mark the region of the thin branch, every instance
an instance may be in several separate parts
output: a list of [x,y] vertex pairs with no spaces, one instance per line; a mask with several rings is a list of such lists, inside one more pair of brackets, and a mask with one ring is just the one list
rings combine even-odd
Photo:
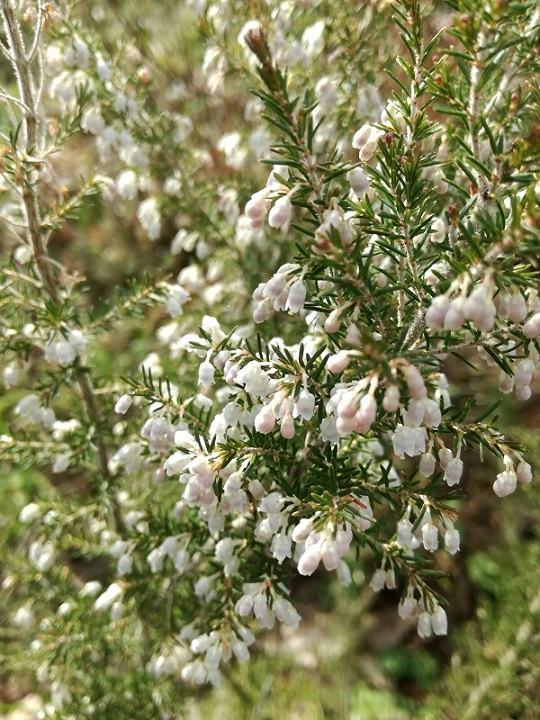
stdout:
[[[27,155],[31,152],[36,153],[38,114],[34,89],[34,82],[21,31],[13,10],[7,0],[0,0],[0,7],[7,39],[13,54],[12,63],[17,80],[20,94],[26,108],[23,113],[24,150]],[[38,272],[48,296],[57,307],[62,305],[63,300],[57,286],[44,240],[37,194],[34,186],[26,181],[23,190],[23,200],[28,226],[28,234]],[[89,418],[96,428],[100,428],[102,421],[90,378],[85,370],[81,368],[78,380],[80,390]],[[98,434],[96,439],[99,471],[106,480],[109,487],[112,481],[105,442]],[[109,493],[108,497],[110,502],[114,523],[118,531],[123,530],[123,521],[118,501],[114,493]]]

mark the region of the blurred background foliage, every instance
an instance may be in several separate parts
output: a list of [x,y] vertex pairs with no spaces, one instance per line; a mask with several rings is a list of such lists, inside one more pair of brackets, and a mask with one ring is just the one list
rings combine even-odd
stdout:
[[[437,560],[450,577],[440,588],[450,602],[450,637],[427,642],[418,639],[414,625],[398,620],[395,594],[387,591],[375,596],[367,585],[372,569],[367,562],[353,571],[354,584],[345,589],[334,584],[327,574],[299,580],[295,592],[304,621],[297,632],[282,628],[261,637],[251,662],[231,669],[221,689],[200,691],[188,700],[187,716],[194,719],[329,720],[439,720],[534,720],[540,714],[540,497],[535,483],[501,502],[491,491],[496,469],[472,456],[467,460],[461,516],[462,551],[452,558],[443,552]],[[53,239],[54,251],[68,269],[84,268],[95,303],[112,298],[112,290],[145,273],[175,274],[190,261],[186,254],[172,255],[167,251],[176,229],[164,229],[160,243],[149,243],[130,211],[94,198],[75,223],[67,224]],[[198,84],[192,68],[200,65],[204,49],[200,32],[182,3],[171,0],[114,0],[81,4],[80,11],[86,23],[94,26],[112,51],[121,33],[132,38],[149,64],[156,98],[182,83]],[[16,519],[20,509],[28,502],[76,492],[73,478],[55,479],[56,487],[37,469],[20,467],[0,470],[0,545],[16,553],[19,525]],[[193,119],[198,142],[206,142],[210,152],[220,134],[241,127],[247,91],[245,82],[233,77],[218,114],[195,93],[182,111]],[[142,318],[131,319],[119,334],[117,327],[95,352],[95,361],[105,376],[111,363],[130,371],[152,348],[157,309]],[[0,709],[8,714],[25,694],[35,689],[33,679],[2,671],[1,666],[18,638],[8,625],[9,606],[3,593],[0,597]],[[529,460],[540,469],[539,421],[540,402],[534,397],[518,410],[506,397],[499,410],[509,433],[534,451]],[[477,375],[456,360],[447,368],[450,380],[464,399],[482,389],[486,408],[496,395],[496,376]],[[79,134],[56,160],[58,172],[75,178],[74,166],[92,166],[92,142]],[[0,393],[0,433],[7,431],[11,411],[23,391],[11,390]],[[255,164],[240,180],[240,199],[245,201],[266,173]],[[252,246],[250,286],[267,274],[268,261]],[[265,3],[245,1],[256,17]],[[208,206],[215,200],[211,196],[194,198],[199,205]],[[441,4],[434,24],[441,24],[445,7]],[[0,240],[2,252],[10,249]]]

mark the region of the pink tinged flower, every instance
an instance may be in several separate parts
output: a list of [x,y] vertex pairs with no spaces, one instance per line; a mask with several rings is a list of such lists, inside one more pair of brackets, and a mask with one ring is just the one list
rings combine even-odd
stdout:
[[374,592],[379,592],[384,588],[386,580],[386,571],[380,568],[375,571],[375,572],[369,584]]
[[271,406],[267,405],[260,410],[255,419],[255,429],[262,434],[268,434],[274,430],[276,423],[276,417],[274,409]]
[[525,337],[529,339],[538,338],[540,335],[540,313],[535,313],[523,326],[523,333]]
[[389,568],[386,572],[385,584],[388,590],[393,590],[397,588],[397,584],[395,572],[393,568]]
[[118,414],[125,414],[130,408],[132,404],[133,398],[129,395],[125,394],[120,397],[116,403],[114,408],[114,412]]
[[296,543],[303,542],[306,540],[313,530],[313,518],[302,518],[292,532],[292,540]]
[[513,389],[514,385],[514,378],[501,370],[498,380],[498,385],[499,389],[502,393],[506,394],[510,393]]
[[447,634],[448,624],[447,616],[445,610],[441,606],[437,606],[435,610],[431,616],[431,624],[434,634],[438,636],[442,636]]
[[346,586],[350,585],[352,582],[352,574],[348,564],[341,559],[337,569],[337,575],[338,581],[341,585]]
[[353,535],[351,527],[349,523],[347,523],[346,528],[338,529],[335,540],[337,550],[340,557],[343,557],[348,551],[353,538]]
[[432,623],[431,616],[428,612],[424,611],[418,617],[418,622],[417,629],[418,635],[422,638],[427,638],[431,636],[432,632]]
[[453,458],[452,452],[449,448],[443,447],[439,449],[439,461],[442,468],[445,469],[449,463]]
[[442,419],[442,415],[439,403],[437,401],[428,398],[424,402],[424,406],[425,410],[423,419],[424,425],[431,428],[438,427],[440,424]]
[[430,522],[428,522],[423,525],[422,530],[422,537],[424,546],[427,551],[434,552],[438,547],[438,532],[437,527]]
[[505,497],[513,493],[517,486],[517,474],[512,470],[505,470],[497,475],[497,479],[493,485],[493,490],[498,497]]
[[474,289],[471,294],[464,303],[463,309],[465,318],[471,319],[477,328],[485,333],[493,328],[496,312],[496,308],[488,294],[487,290],[483,285]]
[[299,625],[301,618],[299,614],[291,603],[283,598],[279,597],[273,601],[273,610],[278,620],[282,622],[289,627],[296,629]]
[[398,606],[398,614],[401,619],[406,619],[412,616],[415,612],[418,604],[416,600],[410,596],[408,596],[401,600]]
[[395,412],[399,409],[400,401],[400,392],[398,386],[392,385],[387,388],[382,403],[384,411],[392,413]]
[[414,543],[414,537],[412,533],[413,525],[408,518],[404,517],[397,524],[397,546],[404,548],[410,548]]
[[448,553],[452,555],[456,554],[460,548],[460,536],[458,531],[454,527],[446,530],[445,537],[444,535],[445,548]]
[[355,417],[349,418],[343,417],[341,416],[337,418],[336,424],[336,428],[337,432],[340,436],[345,436],[353,432],[356,426],[356,422]]
[[526,401],[531,397],[532,393],[530,386],[517,386],[515,392],[516,398],[521,401]]
[[326,365],[327,369],[334,374],[340,374],[346,369],[349,364],[350,360],[350,353],[345,350],[340,350],[339,352],[333,355],[329,356]]
[[244,617],[249,615],[252,611],[253,607],[253,600],[254,600],[252,595],[245,594],[237,601],[235,607],[235,611],[240,617]]
[[435,470],[436,464],[436,460],[432,453],[426,453],[421,456],[419,466],[419,470],[422,476],[427,478],[431,476]]
[[214,380],[214,375],[215,369],[213,365],[208,361],[204,361],[199,368],[198,380],[198,384],[204,388],[208,388],[213,384]]
[[245,207],[245,213],[251,222],[251,227],[260,227],[268,210],[269,204],[267,200],[267,196],[269,192],[269,188],[264,188],[264,189],[254,194],[247,203]]
[[355,149],[359,149],[368,142],[372,133],[373,128],[370,124],[365,124],[353,135],[352,146]]
[[417,400],[421,400],[425,398],[427,393],[422,375],[418,369],[413,365],[408,365],[404,370],[405,379],[412,399]]
[[446,315],[450,305],[450,301],[446,296],[442,295],[434,298],[430,306],[426,312],[425,321],[427,326],[432,329],[439,329],[443,327]]
[[74,361],[76,357],[76,351],[74,346],[69,342],[65,340],[62,340],[56,343],[56,354],[58,363],[63,365],[67,365]]
[[[258,324],[264,322],[271,316],[273,308],[272,307],[268,300],[264,300],[256,305],[253,311],[252,315],[254,322]],[[226,378],[226,381],[231,385],[235,380]]]
[[517,478],[520,483],[525,484],[529,484],[532,480],[532,469],[529,463],[522,460],[519,464],[517,468]]
[[341,326],[341,316],[343,311],[343,307],[338,307],[331,311],[325,321],[324,326],[325,331],[329,333],[334,333],[338,331]]
[[292,204],[288,196],[283,196],[276,201],[269,213],[268,220],[270,227],[275,228],[281,227],[290,221],[292,210]]
[[300,280],[293,282],[289,290],[284,308],[292,313],[296,313],[303,309],[305,302],[307,293],[307,289],[304,283]]
[[446,227],[444,221],[439,218],[433,222],[431,229],[430,239],[432,243],[438,244],[444,242],[446,235]]
[[331,571],[337,569],[339,562],[339,554],[335,542],[326,540],[324,544],[323,551],[321,556],[322,562],[324,566],[327,571]]
[[521,322],[527,317],[527,306],[525,298],[518,292],[516,292],[509,298],[507,310],[507,314],[510,321],[515,322]]
[[401,425],[398,425],[394,433],[393,442],[393,449],[395,454],[401,457],[404,455],[411,457],[424,453],[426,448],[427,431],[423,427],[413,428]]
[[289,413],[283,417],[280,427],[280,432],[281,436],[285,439],[292,439],[295,435],[295,428],[294,421],[291,415]]
[[248,647],[244,642],[240,640],[236,640],[231,644],[231,648],[238,663],[243,663],[250,659],[250,653]]
[[457,484],[461,479],[463,472],[463,463],[461,459],[456,457],[451,459],[446,466],[445,470],[444,479],[448,486],[451,487]]
[[407,453],[408,455],[411,448],[414,447],[414,432],[413,428],[398,424],[394,433],[392,441],[393,443],[393,453],[399,457],[403,457]]
[[365,193],[366,193],[369,188],[370,182],[368,178],[361,168],[357,167],[347,173],[346,177],[354,193],[359,197]]
[[518,363],[514,371],[514,381],[517,386],[527,386],[531,383],[535,367],[533,362],[529,359],[524,359]]
[[451,331],[456,330],[462,326],[465,320],[464,309],[464,299],[460,296],[451,301],[447,312],[444,319],[444,329]]
[[410,427],[418,427],[422,422],[424,418],[426,410],[425,404],[426,400],[411,400],[405,414],[405,424]]
[[360,150],[359,155],[359,159],[365,162],[369,161],[371,159],[377,148],[378,142],[379,134],[372,134],[369,140]]
[[288,535],[283,533],[279,533],[274,536],[271,545],[271,551],[273,556],[278,562],[280,564],[287,558],[292,558],[292,538]]
[[374,397],[371,395],[366,395],[361,398],[360,406],[355,416],[355,425],[354,430],[358,433],[367,433],[376,419],[377,406]]
[[257,300],[261,300],[265,297],[272,299],[278,298],[281,293],[285,288],[288,282],[286,273],[278,273],[274,274],[263,287],[263,295],[260,297],[256,296],[257,291],[254,291],[253,298]]
[[321,561],[321,549],[319,544],[310,546],[306,549],[300,558],[298,564],[298,571],[300,575],[309,576],[313,574],[318,567]]
[[293,413],[295,417],[299,416],[306,421],[310,420],[313,415],[315,408],[315,396],[305,389],[300,392],[297,400],[294,404]]

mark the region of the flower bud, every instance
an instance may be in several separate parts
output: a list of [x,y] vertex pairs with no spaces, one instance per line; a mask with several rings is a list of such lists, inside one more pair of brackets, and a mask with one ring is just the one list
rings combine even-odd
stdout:
[[420,460],[419,466],[419,470],[422,476],[427,478],[431,476],[435,470],[436,464],[436,460],[432,453],[424,453]]
[[333,310],[326,319],[324,324],[324,328],[326,332],[330,333],[334,333],[338,331],[341,325],[341,314],[343,309],[340,307]]
[[428,612],[424,611],[418,617],[418,622],[417,629],[418,635],[422,638],[426,638],[430,637],[432,633],[431,616]]
[[292,313],[298,313],[304,306],[307,293],[307,289],[304,283],[300,279],[291,285],[287,297],[285,308]]
[[464,310],[464,299],[460,296],[451,301],[447,312],[444,319],[444,329],[452,331],[461,327],[465,319]]
[[516,397],[519,401],[524,401],[528,400],[531,396],[532,392],[530,386],[518,386],[515,391]]
[[441,424],[442,416],[440,406],[438,402],[432,399],[426,398],[424,401],[424,414],[423,421],[426,426],[432,428],[437,427]]
[[387,389],[384,396],[382,404],[383,408],[386,412],[395,412],[399,409],[400,399],[400,392],[398,386],[394,385],[390,385]]
[[118,414],[125,414],[130,408],[132,404],[133,400],[130,395],[125,394],[120,397],[116,403],[114,408],[114,412]]
[[525,299],[518,291],[509,298],[507,309],[507,313],[508,317],[511,322],[521,322],[527,317],[527,304]]
[[369,180],[361,168],[357,167],[348,172],[346,177],[354,193],[359,197],[365,193],[369,188]]
[[275,228],[281,227],[290,221],[292,210],[292,204],[288,196],[283,196],[276,201],[269,213],[268,220],[270,227]]
[[299,416],[306,421],[312,418],[315,408],[315,396],[305,389],[300,392],[297,400],[294,404],[294,415]]
[[302,518],[292,532],[292,540],[296,543],[302,542],[306,540],[313,530],[313,518]]
[[379,567],[375,572],[369,584],[374,592],[379,592],[384,588],[386,580],[386,571]]
[[434,634],[438,636],[445,635],[447,634],[448,622],[446,613],[441,606],[437,606],[436,610],[434,612],[431,616],[431,623]]
[[425,549],[431,552],[437,550],[438,546],[438,531],[436,526],[429,521],[423,525],[422,530],[422,538]]
[[300,575],[307,576],[312,575],[319,566],[321,559],[321,552],[319,544],[310,546],[306,549],[300,558],[298,564],[298,571]]
[[523,326],[523,333],[525,337],[531,339],[540,337],[540,313],[535,313]]
[[331,571],[337,569],[340,559],[335,542],[331,541],[329,542],[325,542],[324,550],[323,550],[321,558],[324,566],[327,571]]
[[426,312],[425,321],[427,326],[432,329],[438,329],[443,327],[446,315],[447,312],[450,306],[450,301],[446,296],[442,295],[434,298],[430,306]]
[[349,418],[341,417],[341,416],[337,418],[336,424],[336,428],[339,435],[344,436],[349,434],[354,431],[356,426],[356,422],[355,417]]
[[499,389],[502,393],[507,394],[511,392],[514,386],[514,378],[501,370],[500,374],[499,372],[498,385]]
[[280,432],[281,436],[285,439],[292,439],[295,434],[295,427],[292,415],[288,414],[283,417],[280,427]]
[[460,545],[460,537],[459,533],[456,529],[452,527],[446,531],[444,538],[445,548],[449,554],[455,555],[459,551]]
[[497,478],[493,485],[493,489],[496,495],[502,498],[507,496],[514,492],[517,486],[517,474],[512,470],[505,470],[497,475]]
[[204,361],[199,368],[198,380],[198,384],[205,388],[209,387],[213,384],[214,380],[214,375],[215,369],[213,365],[208,361]]
[[366,123],[357,131],[353,137],[352,144],[353,149],[359,149],[367,143],[372,133],[373,129],[371,125]]
[[463,461],[459,458],[455,457],[450,460],[446,466],[445,470],[444,479],[450,488],[456,484],[459,483],[463,473]]
[[271,406],[267,405],[260,410],[255,419],[255,429],[262,434],[268,434],[274,430],[276,422],[276,417],[274,409]]
[[30,523],[37,519],[42,513],[40,507],[35,503],[29,503],[20,510],[19,517],[19,521],[23,523]]
[[438,244],[444,242],[446,234],[446,227],[444,221],[439,218],[433,222],[431,229],[430,239],[432,243]]
[[342,373],[346,369],[349,364],[350,360],[350,355],[348,351],[344,350],[340,350],[339,352],[329,357],[327,362],[326,367],[329,371],[336,375]]

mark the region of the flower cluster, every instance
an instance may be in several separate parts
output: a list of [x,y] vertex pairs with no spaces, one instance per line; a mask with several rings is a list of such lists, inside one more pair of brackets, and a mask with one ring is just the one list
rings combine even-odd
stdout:
[[[13,69],[2,136],[0,190],[10,252],[0,290],[1,376],[10,425],[0,437],[0,457],[18,469],[35,465],[52,481],[50,490],[20,510],[22,560],[6,559],[6,585],[14,592],[13,624],[31,639],[30,663],[65,717],[91,716],[94,705],[109,717],[123,717],[135,684],[144,684],[142,720],[171,716],[163,689],[177,683],[218,685],[226,662],[249,660],[255,629],[299,626],[293,579],[328,571],[344,585],[353,583],[355,565],[374,566],[371,589],[395,591],[397,615],[415,619],[420,638],[447,633],[447,615],[429,567],[461,550],[461,497],[476,479],[467,476],[466,451],[492,457],[493,503],[533,480],[525,449],[506,437],[484,405],[491,385],[527,401],[540,377],[540,305],[535,255],[540,251],[537,166],[519,135],[530,125],[532,40],[511,35],[506,6],[496,8],[506,22],[472,22],[464,4],[451,29],[463,46],[458,77],[444,41],[427,41],[419,3],[400,1],[375,13],[343,2],[328,23],[324,3],[267,1],[263,21],[245,18],[246,2],[190,0],[187,4],[202,23],[206,44],[201,65],[169,83],[152,66],[130,40],[119,45],[106,7],[91,10],[104,38],[87,29],[76,3],[3,5],[1,49]],[[450,355],[470,366],[481,364],[487,380],[466,404],[459,402]],[[75,133],[98,169],[84,182],[69,176],[68,141]],[[373,84],[400,41],[409,49],[394,90]],[[229,78],[242,71],[256,78],[255,98],[231,102]],[[95,697],[94,674],[106,664],[108,690]],[[538,20],[531,3],[522,5],[523,23],[532,28]],[[84,244],[80,249],[82,221],[58,230],[84,207]],[[104,268],[83,267],[86,258],[99,258]],[[426,109],[437,99],[437,121]],[[43,591],[27,597],[27,582]],[[352,66],[350,47],[362,49]],[[515,74],[506,76],[500,54]],[[272,168],[262,173],[256,159]]]

